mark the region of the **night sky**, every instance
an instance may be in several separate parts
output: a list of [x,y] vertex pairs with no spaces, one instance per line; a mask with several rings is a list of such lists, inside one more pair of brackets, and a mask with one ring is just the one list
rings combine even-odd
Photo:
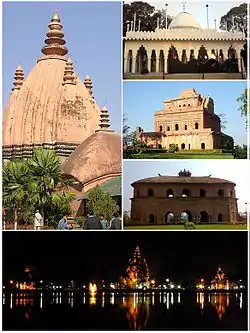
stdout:
[[137,244],[140,246],[141,253],[146,257],[151,276],[159,280],[168,277],[187,284],[196,283],[200,277],[211,280],[220,264],[229,279],[242,279],[247,282],[247,232],[211,232],[207,231],[181,232],[176,231],[170,232],[125,231],[117,232],[80,232],[66,231],[64,232],[3,232],[3,282],[5,283],[11,279],[17,279],[23,276],[25,267],[30,267],[37,278],[46,280],[66,282],[72,280],[81,283],[86,283],[91,280],[109,279],[114,280],[125,274],[125,270],[129,259],[133,253]]

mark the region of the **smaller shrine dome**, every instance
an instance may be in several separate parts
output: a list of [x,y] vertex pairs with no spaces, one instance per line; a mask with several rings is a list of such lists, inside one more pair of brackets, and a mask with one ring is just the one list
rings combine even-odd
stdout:
[[114,132],[98,131],[92,135],[76,148],[76,149],[67,159],[63,165],[64,174],[70,175],[79,180],[84,185],[93,181],[110,176],[118,177],[121,173],[121,136]]
[[175,16],[174,18],[170,24],[169,27],[169,29],[182,28],[188,28],[197,29],[201,29],[201,27],[197,20],[194,17],[194,16],[187,12],[182,12]]

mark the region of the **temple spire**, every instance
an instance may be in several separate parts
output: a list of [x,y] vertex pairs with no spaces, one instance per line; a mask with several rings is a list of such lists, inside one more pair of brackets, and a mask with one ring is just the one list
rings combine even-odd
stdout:
[[99,127],[101,127],[97,130],[95,131],[97,132],[101,131],[106,132],[113,132],[115,131],[109,128],[110,127],[109,120],[109,115],[108,110],[105,105],[104,106],[101,110],[100,118],[100,122]]
[[60,22],[60,18],[58,14],[58,10],[57,9],[52,17],[51,22],[48,26],[49,30],[46,35],[48,37],[45,41],[45,46],[41,49],[42,53],[46,56],[55,56],[53,55],[60,56],[65,56],[68,52],[67,48],[64,46],[66,42],[63,38],[64,34],[61,30],[63,26],[62,26]]
[[92,88],[93,88],[92,81],[89,75],[86,75],[85,79],[84,84],[87,89],[92,97],[93,98],[94,98]]
[[24,74],[21,66],[19,65],[16,70],[14,76],[14,82],[13,84],[14,86],[12,90],[20,90],[21,87],[23,83],[24,79]]
[[67,84],[71,84],[75,85],[76,83],[76,78],[73,67],[73,64],[70,58],[69,57],[65,67],[64,75],[63,80],[64,80],[63,85]]

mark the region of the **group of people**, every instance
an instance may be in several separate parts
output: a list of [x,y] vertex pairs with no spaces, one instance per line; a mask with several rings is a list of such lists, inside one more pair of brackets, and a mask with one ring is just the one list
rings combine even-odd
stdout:
[[[110,222],[106,220],[104,214],[100,214],[99,218],[95,216],[94,215],[93,211],[89,211],[88,217],[87,218],[85,222],[84,229],[89,230],[121,230],[122,228],[122,222],[118,212],[114,213],[112,218]],[[66,215],[59,221],[57,229],[60,230],[68,230],[73,229],[73,225],[68,223],[68,219]],[[41,230],[41,228],[43,224],[43,220],[42,216],[39,211],[40,210],[36,210],[35,216],[34,219],[34,226],[35,230]]]
[[[89,230],[120,230],[122,229],[121,224],[122,224],[121,219],[118,212],[114,213],[110,223],[106,220],[104,214],[101,214],[99,218],[95,216],[94,215],[93,211],[89,211],[88,217],[87,218],[85,222],[84,229]],[[69,225],[67,220],[67,216],[65,216],[59,221],[58,225],[58,229],[61,230],[65,230],[72,229],[73,227]]]

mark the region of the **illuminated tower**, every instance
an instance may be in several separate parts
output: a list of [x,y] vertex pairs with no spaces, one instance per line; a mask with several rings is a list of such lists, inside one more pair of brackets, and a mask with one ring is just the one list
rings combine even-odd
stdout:
[[221,268],[222,267],[219,267],[216,275],[212,281],[211,285],[211,289],[212,289],[223,290],[221,289],[227,290],[231,287],[229,287],[229,282]]
[[127,282],[128,286],[132,288],[136,288],[140,286],[141,285],[149,287],[149,275],[150,277],[148,266],[145,258],[141,255],[140,250],[138,244],[133,255],[129,260],[129,262],[128,266],[126,270],[127,276]]

